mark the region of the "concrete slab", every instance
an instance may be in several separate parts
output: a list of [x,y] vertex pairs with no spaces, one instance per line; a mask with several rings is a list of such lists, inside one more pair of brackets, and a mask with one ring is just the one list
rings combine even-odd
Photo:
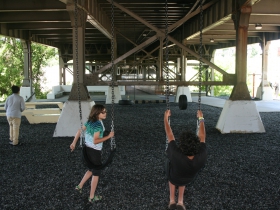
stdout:
[[[256,106],[258,112],[280,112],[280,100],[267,100],[263,101],[261,100],[259,101],[251,100],[255,102]],[[223,108],[225,104],[226,100],[227,99],[223,99],[214,97],[202,96],[201,98],[201,102],[202,104],[206,104],[211,106]],[[198,97],[193,96],[193,102],[197,102],[198,101]]]

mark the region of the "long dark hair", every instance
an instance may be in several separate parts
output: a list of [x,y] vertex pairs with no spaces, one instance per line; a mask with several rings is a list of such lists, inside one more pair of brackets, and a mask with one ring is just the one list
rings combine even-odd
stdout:
[[100,119],[98,117],[98,116],[105,108],[105,106],[100,104],[95,104],[92,108],[88,118],[88,121],[95,122]]

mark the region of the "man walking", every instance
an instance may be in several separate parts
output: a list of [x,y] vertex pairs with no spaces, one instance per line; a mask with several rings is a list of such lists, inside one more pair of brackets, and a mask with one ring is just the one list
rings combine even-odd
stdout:
[[8,97],[5,103],[5,107],[7,119],[10,127],[9,131],[10,133],[10,141],[9,143],[14,146],[19,145],[18,136],[19,138],[19,130],[21,122],[21,111],[22,113],[25,109],[25,103],[23,97],[22,98],[19,94],[20,90],[20,87],[16,86],[12,86],[12,90],[13,94]]

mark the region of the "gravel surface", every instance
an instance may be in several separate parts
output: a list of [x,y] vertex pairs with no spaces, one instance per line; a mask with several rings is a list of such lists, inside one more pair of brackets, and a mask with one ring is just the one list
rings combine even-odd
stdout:
[[[19,141],[24,144],[17,146],[9,146],[8,124],[5,117],[0,117],[0,128],[1,136],[0,147],[1,181],[0,196],[1,194],[0,209],[8,210],[23,209],[94,209],[103,210],[108,209],[163,210],[167,209],[169,198],[168,184],[163,171],[165,157],[164,153],[166,142],[163,123],[163,114],[166,109],[166,104],[136,104],[127,106],[115,105],[115,128],[117,151],[112,164],[102,171],[96,194],[104,196],[102,200],[92,204],[87,203],[90,187],[90,182],[86,182],[81,195],[73,189],[79,183],[86,170],[82,162],[80,147],[71,153],[68,147],[74,138],[64,137],[52,137],[56,124],[42,124],[30,125],[24,116],[22,118]],[[205,105],[200,106],[204,114],[207,134],[206,141],[209,155],[207,163],[194,182],[186,188],[184,201],[187,209],[195,210],[245,210],[280,210],[280,150],[279,113],[260,113],[260,114],[267,133],[243,134],[220,134],[215,127],[222,109]],[[176,138],[182,130],[188,128],[196,130],[196,117],[197,103],[189,103],[186,111],[179,110],[178,104],[170,103],[172,114],[170,123]],[[106,128],[110,129],[110,113],[107,118],[104,122]],[[110,111],[112,105],[107,105],[107,109]]]

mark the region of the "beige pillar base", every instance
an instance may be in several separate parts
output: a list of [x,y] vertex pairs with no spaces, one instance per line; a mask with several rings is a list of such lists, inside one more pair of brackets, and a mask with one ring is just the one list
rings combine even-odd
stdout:
[[[59,118],[54,132],[53,137],[74,137],[76,133],[81,127],[80,115],[79,108],[79,102],[77,101],[66,101],[63,108]],[[82,118],[82,122],[83,124],[86,122],[92,107],[95,103],[94,101],[81,101]]]
[[[122,100],[120,90],[118,86],[116,87],[114,87],[114,104],[118,104],[120,99],[121,100]],[[106,104],[112,104],[112,87],[109,86],[108,89],[108,93],[106,97]]]
[[222,134],[229,133],[261,133],[265,132],[265,130],[261,119],[258,111],[257,110],[256,105],[254,101],[235,101],[227,100],[224,106],[216,127]]
[[187,97],[188,102],[192,102],[192,98],[191,93],[189,87],[181,86],[182,87],[177,87],[177,91],[175,101],[176,102],[177,102],[178,104],[179,100],[180,95],[186,95]]
[[269,86],[270,87],[263,87],[263,95],[261,95],[262,88],[260,87],[258,87],[256,95],[257,98],[264,100],[273,100],[274,94],[274,93],[273,89]]

